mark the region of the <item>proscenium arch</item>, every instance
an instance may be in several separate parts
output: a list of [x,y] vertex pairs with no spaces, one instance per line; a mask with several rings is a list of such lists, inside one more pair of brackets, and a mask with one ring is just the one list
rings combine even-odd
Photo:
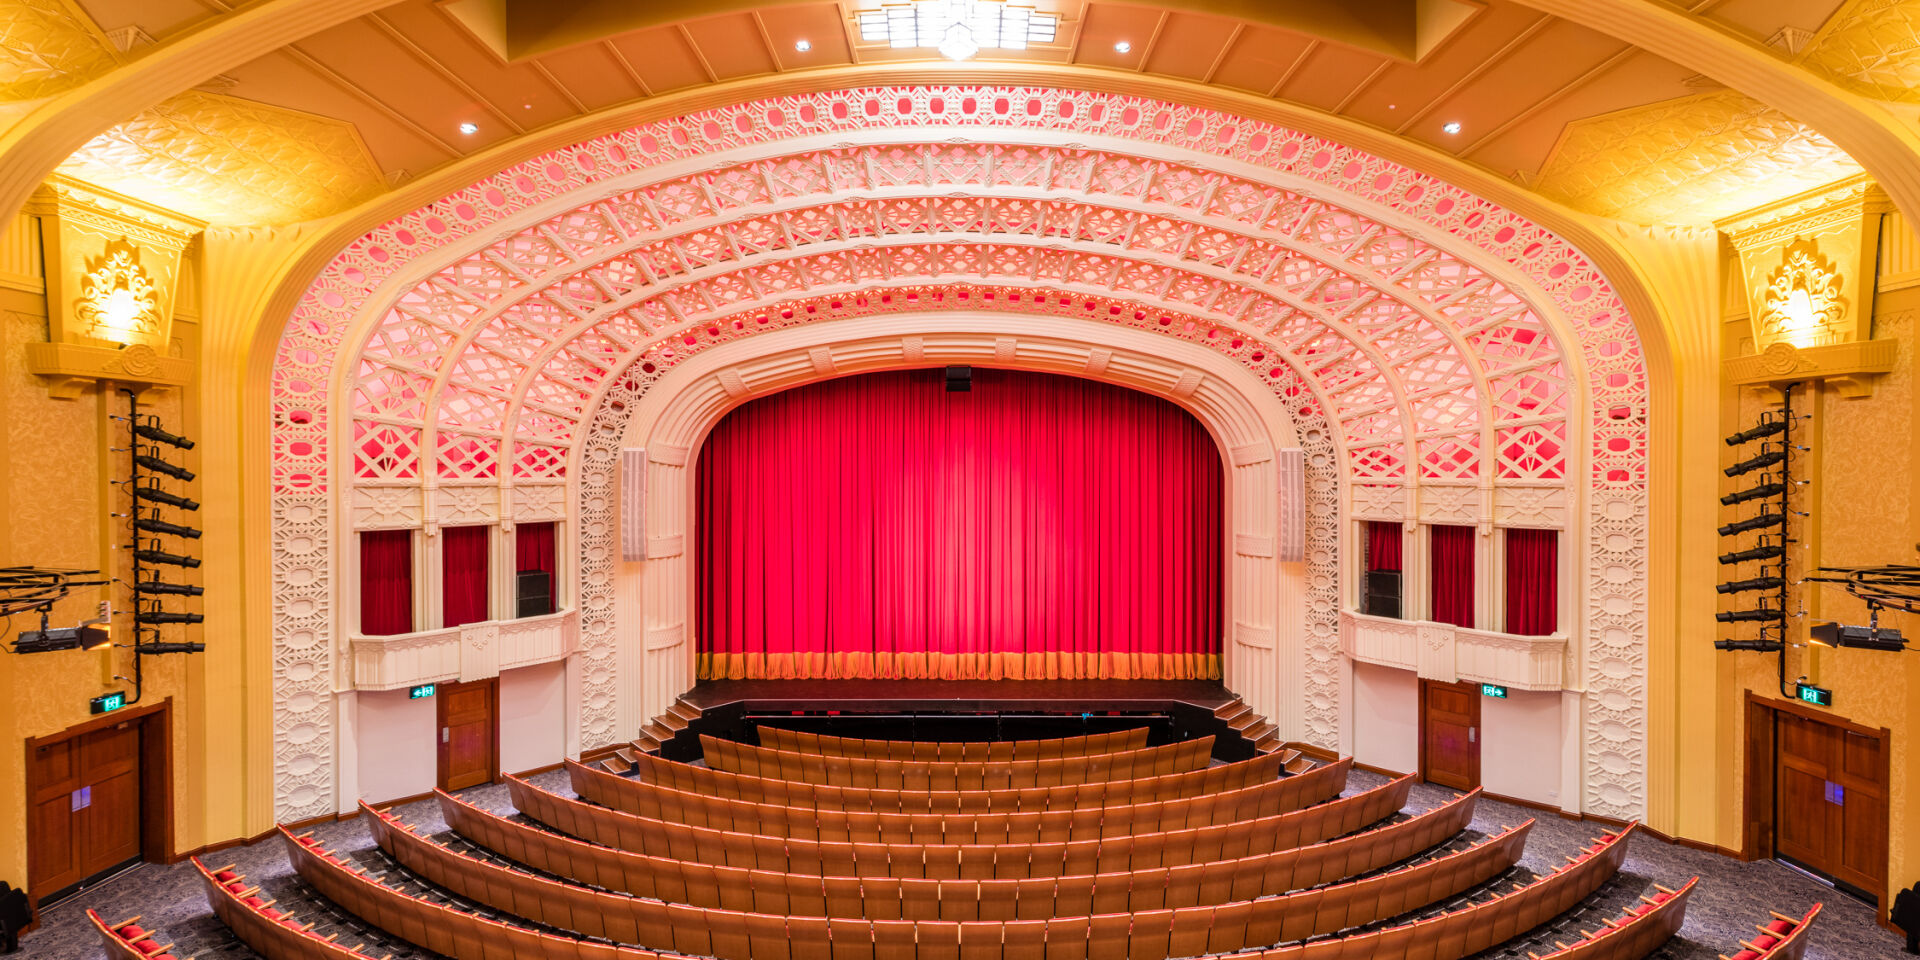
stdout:
[[[1259,121],[1216,114],[1201,108],[1070,90],[980,90],[980,96],[1019,98],[1022,105],[1037,104],[1041,108],[1007,120],[1023,129],[1080,135],[1066,109],[1069,101],[1085,112],[1100,104],[1112,109],[1116,118],[1130,108],[1153,120],[1150,130],[1132,134],[1143,141],[1197,140],[1200,146],[1224,144],[1221,155],[1205,155],[1205,163],[1281,167],[1347,195],[1373,190],[1383,198],[1369,202],[1364,196],[1352,203],[1378,202],[1423,222],[1437,236],[1455,234],[1480,249],[1475,264],[1534,278],[1528,284],[1541,296],[1592,316],[1594,303],[1611,304],[1603,311],[1614,330],[1605,345],[1612,349],[1611,357],[1589,355],[1586,365],[1620,381],[1613,389],[1644,392],[1644,372],[1628,314],[1611,297],[1611,286],[1582,255],[1572,254],[1560,239],[1476,196],[1345,146],[1262,125]],[[544,186],[538,178],[563,161],[577,163],[577,151],[565,151],[499,174],[451,198],[389,224],[354,245],[311,289],[289,332],[277,382],[286,387],[276,404],[282,455],[276,466],[279,517],[275,542],[330,543],[336,530],[327,515],[334,508],[327,458],[300,457],[287,446],[305,437],[324,437],[330,411],[309,399],[314,381],[327,382],[337,369],[329,360],[374,291],[398,273],[369,251],[386,251],[405,235],[408,255],[416,258],[484,228],[462,224],[463,215],[486,225],[524,221],[578,200],[573,196],[594,180],[570,181],[566,170]],[[1614,525],[1598,543],[1622,542],[1626,561],[1643,564],[1644,555],[1634,556],[1645,535],[1644,503],[1645,399],[1621,405],[1623,424],[1607,425],[1614,434],[1639,432],[1622,450],[1597,453],[1596,458],[1622,464],[1620,487],[1593,514],[1599,526]],[[328,632],[335,626],[327,616],[324,596],[316,603],[298,589],[280,590],[285,610],[305,612],[279,618],[275,630],[283,638],[303,642],[283,644],[276,652],[277,671],[285,664],[311,666],[316,633]],[[1587,809],[1631,808],[1637,791],[1638,722],[1629,703],[1627,710],[1606,704],[1597,714],[1620,713],[1617,729],[1600,726],[1625,771],[1606,784],[1614,793],[1589,794]],[[677,151],[691,157],[709,155],[708,144],[691,150],[694,130],[728,140],[727,124],[741,124],[742,108],[729,108],[664,126],[666,138],[677,128],[685,141]],[[893,89],[839,92],[798,99],[823,111],[839,106],[855,127],[874,124],[855,113],[895,95]],[[1645,626],[1628,600],[1625,613],[1606,612],[1616,620],[1604,642],[1610,647],[1629,648]],[[1293,159],[1285,162],[1273,155],[1229,157],[1233,144],[1252,147],[1257,130],[1267,131],[1267,145],[1277,149],[1282,138],[1294,148]],[[1637,682],[1632,650],[1617,665],[1608,664],[1599,680],[1627,690]],[[317,722],[282,711],[276,727],[326,732],[324,717]],[[300,759],[307,770],[323,769],[330,756],[323,748]],[[319,803],[317,784],[300,796],[292,796],[283,783],[283,801]],[[327,583],[326,570],[313,577],[314,561],[290,561],[314,582]],[[1417,184],[1424,202],[1384,195]],[[624,141],[644,148],[646,134],[627,131]],[[474,216],[475,203],[500,216]],[[322,364],[302,359],[302,350],[329,361]],[[672,153],[657,139],[651,152]],[[947,96],[960,96],[949,84],[938,89]],[[309,736],[305,743],[324,743],[323,736]],[[923,105],[928,91],[915,87]],[[1215,135],[1215,142],[1187,132]],[[321,649],[319,658],[329,660],[331,650]],[[647,163],[634,168],[656,169],[659,164]],[[519,196],[523,177],[528,197]]]
[[[625,563],[614,558],[612,536],[581,535],[582,580],[606,583],[614,608],[605,615],[582,613],[580,649],[586,662],[613,660],[617,685],[600,689],[583,681],[582,696],[569,706],[586,739],[634,727],[665,709],[693,678],[694,470],[707,434],[726,414],[753,399],[823,379],[885,370],[958,364],[1065,374],[1114,384],[1168,399],[1198,419],[1213,437],[1224,467],[1222,668],[1233,688],[1285,729],[1339,730],[1338,690],[1305,682],[1309,669],[1324,678],[1338,656],[1331,610],[1325,610],[1337,569],[1337,461],[1324,422],[1300,422],[1263,379],[1209,349],[1163,336],[1070,316],[906,305],[859,318],[801,323],[704,350],[674,367],[615,376],[596,408],[578,482],[578,526],[619,529],[627,503],[614,504],[620,447],[647,449],[646,516],[649,560]],[[1307,563],[1283,563],[1279,558],[1277,450],[1302,449],[1306,455],[1309,514]],[[1318,644],[1309,635],[1309,625],[1321,627]],[[1324,606],[1316,620],[1310,594]]]

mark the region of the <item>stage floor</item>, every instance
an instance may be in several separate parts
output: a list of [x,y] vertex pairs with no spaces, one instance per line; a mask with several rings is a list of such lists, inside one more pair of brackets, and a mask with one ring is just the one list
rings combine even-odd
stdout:
[[1236,699],[1219,681],[1193,680],[944,681],[940,680],[725,680],[700,682],[682,697],[691,705],[705,710],[743,701],[756,709],[839,709],[851,711],[972,710],[993,711],[1028,710],[1051,712],[1110,710],[1150,710],[1171,702],[1213,710]]

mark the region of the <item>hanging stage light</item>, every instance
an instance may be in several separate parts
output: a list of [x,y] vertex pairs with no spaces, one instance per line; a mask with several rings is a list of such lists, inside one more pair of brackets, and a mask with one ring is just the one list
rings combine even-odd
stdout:
[[[142,562],[175,565],[190,568],[198,568],[201,564],[201,559],[177,555],[154,549],[135,549],[134,556]],[[150,543],[158,544],[158,540]]]
[[1779,610],[1760,608],[1760,609],[1736,611],[1723,611],[1715,614],[1716,620],[1723,623],[1742,622],[1771,622],[1784,620],[1784,613]]
[[203,533],[198,529],[166,522],[150,518],[136,518],[133,525],[138,529],[190,539],[199,539]]
[[146,424],[136,424],[133,428],[133,432],[141,437],[170,445],[182,449],[192,449],[195,445],[193,441],[167,432],[156,425]]
[[147,624],[197,624],[204,622],[204,616],[200,614],[181,612],[173,612],[158,610],[136,612],[135,618],[138,623]]
[[[136,463],[151,470],[171,476],[184,481],[191,481],[195,478],[195,474],[183,468],[164,461],[149,453],[136,454],[133,458]],[[157,448],[147,447],[142,449],[158,453]]]
[[1751,531],[1784,524],[1785,520],[1785,515],[1781,513],[1763,511],[1755,516],[1744,520],[1720,526],[1717,530],[1721,536],[1730,536]]
[[1751,500],[1777,496],[1787,491],[1785,485],[1779,482],[1771,482],[1721,497],[1719,502],[1723,505],[1734,505]]
[[1783,432],[1787,426],[1787,421],[1783,419],[1764,421],[1757,425],[1748,429],[1726,437],[1725,441],[1728,446],[1735,446]]
[[199,642],[149,642],[135,645],[134,649],[140,654],[147,655],[178,653],[198,653],[204,651],[204,644]]
[[53,629],[49,627],[47,610],[43,606],[40,611],[40,630],[23,631],[12,644],[14,653],[35,653],[77,649],[94,650],[107,646],[111,643],[110,625],[97,620],[85,622],[74,627]]
[[1724,475],[1730,477],[1737,476],[1782,462],[1787,458],[1786,450],[1777,450],[1760,454],[1747,460],[1734,464],[1723,471]]
[[198,596],[203,595],[205,588],[195,585],[168,583],[157,580],[143,580],[136,583],[134,588],[137,593],[149,595],[165,595]]
[[1716,649],[1724,651],[1778,652],[1785,648],[1781,641],[1769,640],[1727,640],[1715,640],[1714,645]]
[[138,498],[179,508],[190,511],[197,511],[200,507],[200,503],[191,499],[168,492],[149,486],[134,486],[133,491]]
[[1723,594],[1731,594],[1756,590],[1775,590],[1784,586],[1784,578],[1776,576],[1764,576],[1755,578],[1723,583],[1716,586],[1717,592]]
[[1721,564],[1729,565],[1752,560],[1759,560],[1779,558],[1784,555],[1784,547],[1780,545],[1763,544],[1747,550],[1720,555],[1718,559]]
[[1834,648],[1853,648],[1897,652],[1905,649],[1905,640],[1897,629],[1849,625],[1837,623],[1820,623],[1810,626],[1810,637],[1812,641]]

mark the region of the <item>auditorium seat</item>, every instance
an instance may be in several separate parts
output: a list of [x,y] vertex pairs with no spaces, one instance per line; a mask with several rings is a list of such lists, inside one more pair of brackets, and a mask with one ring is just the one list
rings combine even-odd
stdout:
[[1684,923],[1686,905],[1698,880],[1696,876],[1676,891],[1657,886],[1655,896],[1641,898],[1641,902],[1628,909],[1620,920],[1604,919],[1602,928],[1596,931],[1582,931],[1584,937],[1570,945],[1555,941],[1557,949],[1547,954],[1529,953],[1536,960],[1550,957],[1554,960],[1640,960],[1669,940]]
[[994,761],[1070,757],[1135,750],[1145,747],[1149,731],[1143,727],[1108,733],[1035,740],[987,741],[929,741],[848,738],[791,730],[762,723],[755,726],[760,746],[796,753],[876,759],[950,761]]

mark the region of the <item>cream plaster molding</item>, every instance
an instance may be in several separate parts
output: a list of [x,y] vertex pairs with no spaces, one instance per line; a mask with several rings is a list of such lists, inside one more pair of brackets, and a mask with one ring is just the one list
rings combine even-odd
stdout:
[[1761,353],[1727,359],[1724,364],[1726,379],[1737,385],[1775,389],[1791,383],[1818,380],[1836,388],[1840,396],[1847,399],[1862,399],[1872,396],[1873,380],[1892,371],[1899,344],[1893,339],[1874,339],[1800,348],[1783,341],[1774,343]]
[[62,161],[111,125],[207,80],[312,34],[398,2],[394,0],[262,0],[226,14],[208,17],[111,71],[44,102],[0,134],[0,217],[11,216]]

